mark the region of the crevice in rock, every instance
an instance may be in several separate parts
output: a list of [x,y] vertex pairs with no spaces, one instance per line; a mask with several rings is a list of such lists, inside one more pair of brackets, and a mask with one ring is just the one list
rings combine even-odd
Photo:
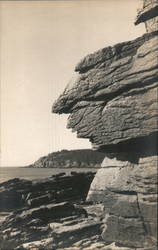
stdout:
[[141,88],[136,88],[132,89],[126,93],[123,94],[124,97],[133,95],[137,95],[140,94],[138,95],[146,93],[148,91],[156,88],[158,84],[156,81],[155,83],[154,83],[150,86],[149,86],[146,84],[147,87],[145,89],[140,87]]
[[126,195],[137,195],[137,192],[133,191],[128,191],[130,190],[125,191],[127,190],[121,191],[119,189],[119,191],[108,188],[109,191],[117,194]]
[[[86,101],[94,101],[92,102],[99,101],[105,101],[106,103],[106,104],[113,99],[117,97],[122,95],[124,92],[126,93],[131,90],[134,89],[138,89],[142,88],[142,92],[143,90],[144,92],[148,90],[144,89],[144,87],[147,87],[154,84],[155,83],[157,83],[158,79],[158,77],[156,76],[149,80],[150,79],[145,80],[144,78],[144,82],[141,85],[136,82],[133,83],[133,82],[127,85],[123,86],[116,90],[112,92],[112,91],[109,93],[101,95],[97,97],[93,97],[87,98],[85,96]],[[82,100],[78,100],[77,102],[81,101]],[[156,87],[154,86],[153,86],[154,88]],[[74,105],[73,103],[72,106]],[[152,86],[151,87],[152,89]]]
[[141,219],[144,231],[144,236],[146,236],[148,234],[144,219],[143,214],[142,216],[141,209],[139,204],[139,200],[138,193],[136,195],[137,200],[136,198],[137,202],[137,204],[140,217],[140,219]]

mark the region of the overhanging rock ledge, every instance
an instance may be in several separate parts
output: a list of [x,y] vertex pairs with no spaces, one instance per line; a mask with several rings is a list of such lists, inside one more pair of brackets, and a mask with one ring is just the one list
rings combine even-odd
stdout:
[[105,225],[102,236],[107,244],[115,243],[121,250],[124,246],[130,249],[143,249],[152,250],[156,249],[157,233],[157,132],[158,128],[157,123],[157,96],[158,74],[158,13],[156,10],[158,5],[158,1],[152,0],[144,0],[143,8],[139,12],[135,24],[145,22],[147,33],[140,37],[132,41],[126,42],[102,49],[85,57],[75,68],[75,75],[68,85],[63,93],[53,106],[53,112],[58,113],[70,113],[68,121],[68,127],[77,132],[77,136],[83,138],[88,138],[92,143],[92,148],[105,152],[105,158],[102,164],[102,168],[97,172],[88,194],[87,200],[104,204],[104,221]]

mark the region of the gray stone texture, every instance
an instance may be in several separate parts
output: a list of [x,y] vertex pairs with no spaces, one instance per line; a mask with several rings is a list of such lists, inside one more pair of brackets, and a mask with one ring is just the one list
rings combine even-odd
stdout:
[[[132,41],[122,43],[102,49],[85,57],[75,68],[76,73],[62,94],[53,106],[53,112],[58,113],[70,113],[68,121],[68,127],[77,132],[77,136],[81,138],[88,138],[92,143],[92,148],[105,152],[106,156],[91,185],[87,198],[87,200],[96,203],[102,203],[104,206],[104,225],[102,237],[107,244],[109,244],[109,249],[122,249],[126,248],[133,249],[156,249],[157,233],[157,132],[158,128],[157,119],[158,114],[157,105],[158,65],[158,1],[150,0],[144,0],[143,7],[138,13],[135,24],[145,22],[147,34]],[[115,247],[110,246],[115,243]]]

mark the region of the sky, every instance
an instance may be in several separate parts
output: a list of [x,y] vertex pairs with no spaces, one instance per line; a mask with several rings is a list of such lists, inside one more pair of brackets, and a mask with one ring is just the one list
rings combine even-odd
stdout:
[[121,42],[134,39],[146,32],[143,24],[134,27],[134,20],[136,16],[137,8],[140,7],[140,0],[73,0],[55,1],[0,1],[0,32],[1,36],[0,45],[1,114],[1,166],[24,166],[32,163],[40,157],[52,152],[64,149],[72,149],[91,148],[89,141],[85,139],[78,139],[74,133],[66,128],[68,115],[59,115],[51,113],[51,108],[53,103],[63,91],[69,81],[73,75],[75,66],[84,56],[101,48]]

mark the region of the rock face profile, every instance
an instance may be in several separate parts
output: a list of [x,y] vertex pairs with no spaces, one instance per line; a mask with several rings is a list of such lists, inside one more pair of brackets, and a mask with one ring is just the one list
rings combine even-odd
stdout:
[[53,106],[53,112],[58,113],[70,113],[68,121],[68,127],[77,132],[78,138],[89,138],[94,149],[105,153],[105,158],[92,183],[86,200],[96,203],[100,203],[104,205],[104,226],[102,232],[102,237],[106,245],[115,244],[115,247],[108,247],[112,250],[117,246],[117,249],[138,249],[155,250],[157,245],[157,138],[157,96],[158,74],[158,1],[152,0],[144,0],[143,7],[138,13],[135,24],[144,22],[146,27],[146,34],[132,41],[124,42],[111,47],[104,48],[85,57],[75,68],[76,74],[68,85],[63,93]]

